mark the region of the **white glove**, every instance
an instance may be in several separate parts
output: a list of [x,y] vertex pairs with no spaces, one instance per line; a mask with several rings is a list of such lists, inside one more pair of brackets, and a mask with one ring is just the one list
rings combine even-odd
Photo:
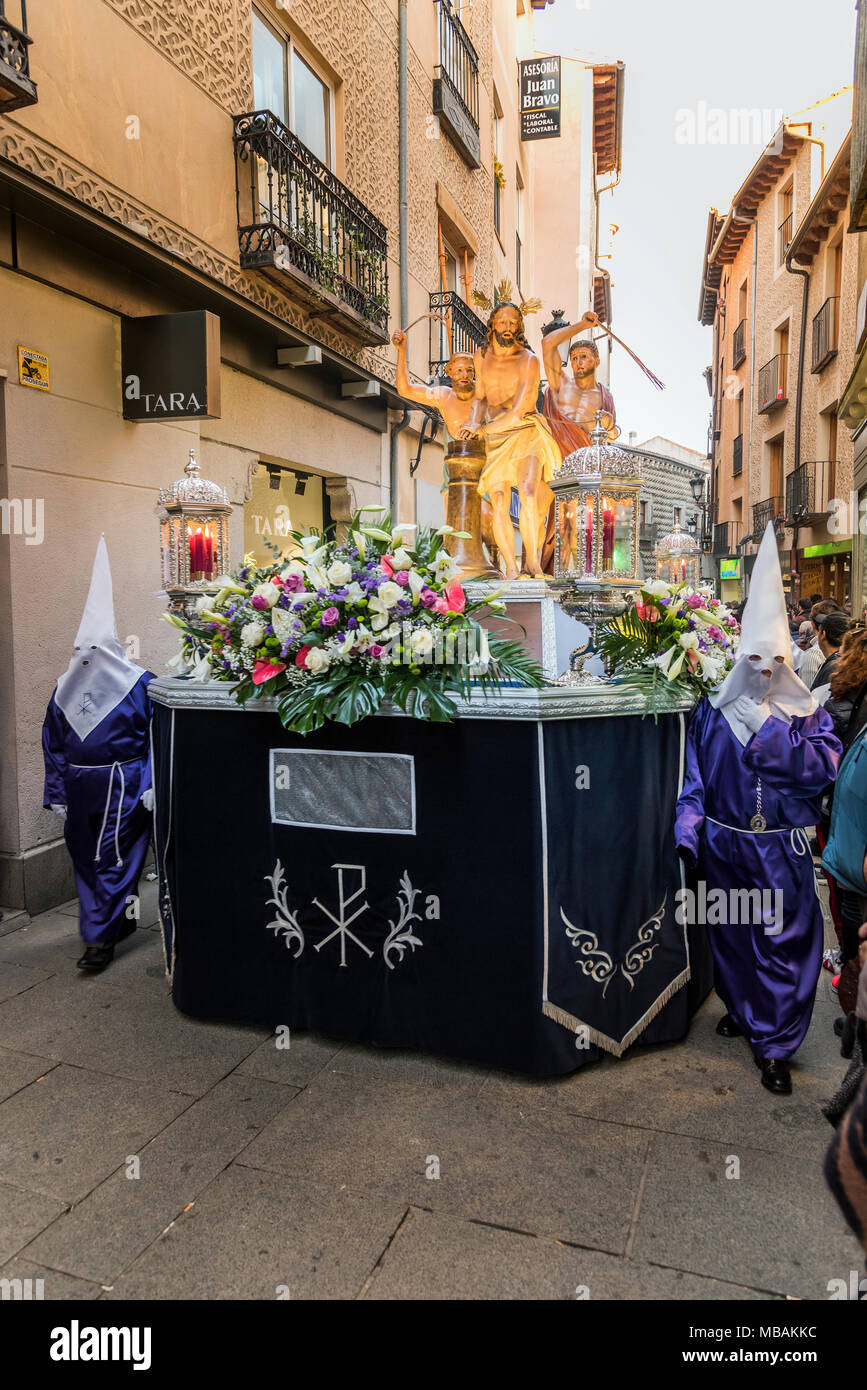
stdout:
[[51,803],[49,808],[63,819],[65,820],[67,816],[67,807],[63,804]]
[[740,696],[733,703],[733,711],[741,722],[753,733],[757,733],[769,716],[769,712],[766,706],[758,704],[747,696]]
[[154,792],[153,788],[149,788],[142,793],[140,800],[147,813],[152,814],[154,810],[155,800]]

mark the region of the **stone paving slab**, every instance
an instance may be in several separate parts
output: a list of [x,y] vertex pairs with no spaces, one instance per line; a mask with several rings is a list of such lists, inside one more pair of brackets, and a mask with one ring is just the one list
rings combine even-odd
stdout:
[[42,1280],[41,1296],[45,1301],[70,1300],[95,1300],[103,1296],[99,1285],[81,1280],[52,1269],[41,1267],[24,1258],[17,1258],[0,1267],[0,1278],[12,1280],[32,1280],[30,1293],[35,1300],[39,1295],[39,1290],[35,1281]]
[[135,1154],[189,1104],[189,1097],[139,1082],[133,1082],[65,1065],[51,1069],[42,1081],[33,1083],[0,1104],[0,1180],[52,1197],[65,1204],[79,1201],[131,1154]]
[[270,1082],[297,1087],[305,1086],[316,1075],[335,1057],[343,1046],[342,1042],[299,1030],[292,1030],[289,1036],[289,1048],[277,1047],[277,1034],[269,1037],[240,1063],[236,1074],[256,1076]]
[[[821,1169],[813,1157],[779,1156],[735,1142],[725,1145],[661,1134],[654,1136],[633,1249],[634,1258],[797,1298],[828,1299],[828,1282],[863,1266],[863,1255],[826,1186]],[[740,1161],[740,1178],[726,1178],[727,1161],[733,1155]]]
[[106,976],[84,977],[77,971],[74,976],[55,976],[0,1006],[0,1046],[16,1047],[78,1066],[103,1071],[117,1077],[144,1080],[191,1095],[201,1094],[228,1073],[267,1036],[266,1030],[221,1024],[209,1024],[187,1018],[176,1010],[169,995],[147,989],[131,995],[128,989],[115,987]]
[[26,991],[36,984],[49,977],[50,972],[41,967],[32,967],[21,964],[13,964],[0,961],[0,1003]]
[[75,921],[58,910],[44,914],[0,939],[0,962],[24,964],[31,968],[43,969],[47,973],[70,972],[76,975],[75,962],[81,954],[83,947]]
[[22,1250],[36,1234],[40,1232],[65,1209],[64,1204],[56,1199],[23,1189],[4,1181],[0,1183],[0,1263],[5,1262]]
[[[383,1083],[328,1071],[322,1073],[244,1150],[243,1163],[295,1177],[315,1176],[318,1183],[441,1210],[518,1230],[542,1233],[623,1253],[649,1139],[645,1132],[557,1112],[497,1105],[456,1087]],[[435,1172],[432,1157],[439,1161],[439,1178],[426,1178],[426,1171]]]
[[97,1283],[109,1283],[173,1221],[296,1093],[288,1089],[234,1073],[193,1104],[139,1152],[139,1178],[128,1178],[126,1164],[47,1230],[26,1251],[28,1258]]
[[764,1299],[769,1295],[714,1279],[708,1279],[542,1238],[518,1234],[413,1208],[382,1259],[362,1297],[371,1300],[584,1300],[629,1299],[730,1301]]
[[301,1299],[349,1299],[357,1297],[404,1216],[405,1207],[399,1202],[362,1197],[353,1193],[313,1191],[282,1175],[252,1169],[237,1163],[229,1167],[204,1190],[190,1211],[183,1215],[161,1239],[147,1249],[104,1297],[108,1299],[269,1299]]
[[378,1081],[396,1081],[430,1086],[448,1085],[479,1088],[489,1074],[488,1069],[445,1059],[411,1050],[351,1044],[346,1044],[328,1065],[328,1070],[369,1078]]
[[56,1063],[44,1058],[26,1056],[0,1047],[0,1102],[46,1074]]

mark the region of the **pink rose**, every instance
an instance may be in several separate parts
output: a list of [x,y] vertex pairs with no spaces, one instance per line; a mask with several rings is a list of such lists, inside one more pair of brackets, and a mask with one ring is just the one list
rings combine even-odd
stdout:
[[687,606],[691,609],[700,608],[704,606],[704,600],[700,595],[692,594],[687,597],[686,602]]
[[252,674],[253,684],[260,685],[275,677],[287,669],[285,663],[261,659],[256,662]]
[[427,587],[422,590],[420,597],[420,601],[424,607],[430,609],[435,607],[436,601],[436,596],[433,590]]
[[404,587],[407,587],[409,583],[409,576],[408,571],[402,570],[393,574],[394,582]]
[[282,582],[283,588],[289,592],[297,592],[303,589],[304,585],[304,579],[299,575],[291,572]]
[[373,642],[368,650],[369,654],[372,658],[377,659],[383,655],[385,648],[379,644]]
[[252,606],[258,611],[267,611],[268,605],[265,599],[260,595],[254,595],[250,601]]
[[458,613],[463,612],[466,604],[466,595],[459,580],[455,578],[449,581],[446,585],[444,591],[447,602],[448,611]]
[[334,626],[338,622],[340,615],[339,610],[334,606],[330,606],[323,611],[320,620],[320,625],[324,627]]

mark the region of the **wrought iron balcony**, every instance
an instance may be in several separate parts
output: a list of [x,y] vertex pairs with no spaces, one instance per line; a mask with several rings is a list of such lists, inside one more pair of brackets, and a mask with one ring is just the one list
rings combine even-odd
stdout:
[[712,555],[717,556],[723,556],[734,555],[741,539],[742,523],[733,521],[715,523],[713,528],[712,547]]
[[784,261],[792,240],[794,227],[793,222],[794,215],[793,212],[787,216],[778,229],[778,261],[781,266]]
[[482,164],[479,128],[479,88],[478,55],[457,13],[451,0],[435,0],[438,13],[438,63],[433,84],[433,111],[470,168],[478,168]]
[[761,501],[753,505],[753,539],[760,541],[769,522],[775,522],[783,518],[783,499],[779,497],[772,497]]
[[837,354],[838,346],[838,312],[839,298],[829,297],[814,317],[812,323],[812,373],[820,372]]
[[836,461],[807,461],[786,478],[786,500],[785,511],[787,522],[796,522],[800,525],[811,525],[828,519],[829,507],[834,495],[837,466]]
[[439,314],[446,322],[431,318],[430,337],[430,378],[443,378],[446,374],[445,369],[451,355],[455,353],[472,353],[485,342],[486,328],[484,323],[455,291],[430,293],[429,306],[431,313]]
[[32,40],[27,31],[26,0],[20,0],[20,26],[13,23],[6,13],[6,0],[0,0],[0,114],[6,114],[16,109],[37,103],[37,88],[30,76],[29,63],[29,50]]
[[732,348],[732,365],[735,369],[746,360],[746,319],[743,319],[734,330]]
[[787,376],[788,354],[778,354],[760,369],[758,375],[758,413],[766,413],[777,407],[787,404]]
[[234,118],[237,209],[241,267],[263,270],[284,285],[290,281],[298,298],[351,334],[367,343],[384,343],[387,339],[388,311],[387,234],[384,224],[270,111],[255,111]]
[[743,461],[743,436],[742,433],[734,438],[733,443],[732,461],[733,459],[732,474],[735,477],[740,475],[742,471]]

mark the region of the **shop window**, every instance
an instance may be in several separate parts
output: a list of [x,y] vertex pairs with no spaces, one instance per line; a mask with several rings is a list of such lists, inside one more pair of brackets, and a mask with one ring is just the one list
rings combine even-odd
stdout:
[[323,478],[301,469],[261,461],[252,481],[251,499],[244,505],[244,554],[252,554],[257,564],[270,564],[275,556],[268,546],[269,541],[283,552],[294,548],[287,538],[289,531],[323,527],[326,521]]

